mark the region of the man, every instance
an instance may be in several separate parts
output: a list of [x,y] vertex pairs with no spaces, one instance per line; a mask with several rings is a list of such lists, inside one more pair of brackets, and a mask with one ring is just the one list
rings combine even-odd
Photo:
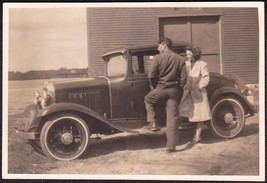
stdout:
[[155,104],[162,100],[166,101],[166,133],[167,139],[166,150],[169,154],[169,152],[175,152],[176,145],[178,136],[178,117],[179,119],[178,109],[179,101],[182,95],[181,91],[186,81],[185,59],[181,57],[172,51],[172,41],[168,38],[161,38],[158,42],[158,50],[160,54],[154,56],[153,60],[153,64],[148,73],[148,77],[151,89],[151,91],[147,94],[145,98],[145,102],[147,113],[147,120],[150,124],[150,130],[154,131],[158,130],[157,121],[155,111]]

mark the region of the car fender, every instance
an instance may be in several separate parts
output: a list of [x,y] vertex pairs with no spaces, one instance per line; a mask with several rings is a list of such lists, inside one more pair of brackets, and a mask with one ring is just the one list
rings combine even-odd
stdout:
[[39,112],[36,119],[40,119],[46,116],[60,112],[65,111],[71,111],[75,112],[83,113],[96,119],[106,124],[112,128],[116,129],[120,131],[135,132],[117,125],[112,124],[109,120],[105,118],[98,113],[93,110],[82,105],[77,104],[73,103],[55,103],[44,108],[40,111]]
[[227,86],[224,87],[216,88],[211,91],[210,90],[208,94],[209,96],[209,102],[211,107],[213,106],[215,101],[220,97],[226,96],[230,96],[235,97],[240,100],[240,101],[245,108],[246,111],[253,114],[257,112],[257,111],[249,102],[246,98],[243,93],[242,93],[238,90],[235,88]]

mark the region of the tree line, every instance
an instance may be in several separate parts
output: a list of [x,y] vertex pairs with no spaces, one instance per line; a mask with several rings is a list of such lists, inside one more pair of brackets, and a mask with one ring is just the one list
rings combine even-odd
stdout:
[[84,68],[78,69],[77,68],[73,69],[61,68],[57,70],[33,70],[25,72],[21,72],[17,71],[16,72],[12,71],[9,71],[8,74],[8,79],[11,80],[27,80],[42,79],[61,78],[76,78],[83,77],[87,76],[88,70],[88,68]]

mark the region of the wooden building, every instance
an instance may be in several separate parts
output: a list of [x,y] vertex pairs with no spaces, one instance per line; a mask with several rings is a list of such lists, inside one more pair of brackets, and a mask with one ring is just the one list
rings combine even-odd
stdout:
[[202,60],[205,60],[209,65],[209,70],[215,72],[227,75],[234,74],[248,84],[255,84],[259,83],[259,27],[258,8],[228,8],[219,7],[217,8],[174,8],[164,7],[122,8],[95,8],[87,8],[88,32],[89,76],[94,76],[103,75],[104,71],[104,64],[100,56],[107,50],[122,45],[128,46],[132,45],[155,44],[160,36],[166,36],[170,38],[174,41],[184,41],[192,43],[200,47],[203,53]]

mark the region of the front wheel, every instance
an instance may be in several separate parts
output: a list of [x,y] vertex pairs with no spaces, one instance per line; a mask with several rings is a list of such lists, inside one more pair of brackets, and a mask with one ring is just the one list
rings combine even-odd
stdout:
[[60,160],[71,160],[75,159],[79,157],[88,149],[89,143],[90,132],[88,127],[84,120],[75,115],[71,114],[63,114],[52,117],[44,126],[41,131],[40,139],[40,143],[44,154],[53,159]]
[[231,97],[225,97],[227,98],[222,98],[216,101],[212,109],[212,116],[211,120],[208,124],[208,127],[212,134],[216,137],[228,139],[233,138],[238,136],[242,130],[245,124],[245,115],[243,107],[240,102],[236,99]]

